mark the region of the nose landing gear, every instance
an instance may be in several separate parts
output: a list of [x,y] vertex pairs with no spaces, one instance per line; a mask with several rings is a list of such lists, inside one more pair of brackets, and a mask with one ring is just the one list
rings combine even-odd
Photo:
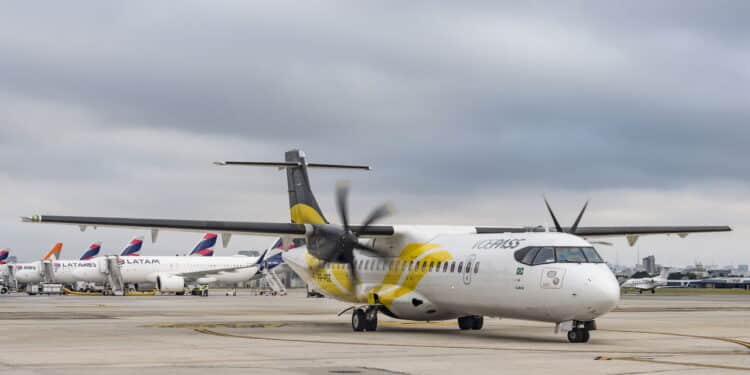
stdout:
[[574,343],[584,343],[589,341],[590,335],[588,330],[584,328],[576,328],[569,330],[567,335],[569,342]]
[[569,342],[574,343],[584,343],[589,341],[590,337],[589,331],[596,330],[596,325],[595,321],[587,321],[583,322],[577,321],[573,321],[572,328],[568,331],[567,335]]

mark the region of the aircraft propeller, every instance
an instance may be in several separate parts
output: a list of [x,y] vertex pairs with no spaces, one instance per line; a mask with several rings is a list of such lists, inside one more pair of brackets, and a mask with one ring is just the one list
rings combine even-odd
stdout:
[[377,249],[359,242],[358,232],[364,232],[374,223],[390,215],[392,211],[388,204],[382,204],[372,211],[364,221],[362,225],[355,229],[350,226],[348,205],[349,185],[345,183],[338,183],[336,191],[336,204],[342,225],[329,224],[313,225],[313,232],[308,238],[308,249],[313,256],[320,260],[317,269],[324,268],[329,262],[341,262],[349,265],[355,285],[359,280],[354,262],[354,250],[357,249],[376,254],[381,253]]
[[562,228],[557,219],[545,196],[544,201],[547,209],[553,220],[557,232],[563,232],[572,234],[576,234],[579,224],[587,208],[589,201],[586,202],[581,210],[574,223],[567,231]]

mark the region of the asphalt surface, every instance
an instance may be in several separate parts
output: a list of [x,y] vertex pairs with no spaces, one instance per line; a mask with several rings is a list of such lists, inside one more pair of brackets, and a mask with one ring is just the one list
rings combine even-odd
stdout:
[[477,374],[493,373],[604,374],[674,373],[711,374],[750,371],[750,297],[742,295],[625,296],[616,310],[598,320],[598,329],[587,344],[569,344],[564,334],[554,334],[552,324],[512,320],[486,319],[482,331],[459,331],[455,322],[418,323],[393,320],[381,315],[378,332],[351,332],[349,314],[335,315],[349,306],[329,299],[308,299],[298,292],[282,297],[254,296],[245,291],[232,298],[217,291],[206,298],[186,296],[124,297],[80,296],[28,296],[20,294],[0,297],[0,374],[249,374],[439,374],[452,373]]

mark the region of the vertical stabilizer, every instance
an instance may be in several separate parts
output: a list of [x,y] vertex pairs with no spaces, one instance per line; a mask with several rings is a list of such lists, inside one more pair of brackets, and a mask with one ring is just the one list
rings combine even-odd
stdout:
[[102,242],[99,241],[92,243],[88,248],[82,255],[80,259],[81,260],[88,260],[92,259],[98,255],[100,255],[99,254],[101,250],[101,243]]
[[298,150],[290,150],[285,153],[285,161],[291,163],[296,163],[296,166],[291,166],[286,168],[291,219],[293,223],[304,224],[325,224],[327,221],[324,216],[311,189],[304,152]]
[[63,245],[62,243],[58,242],[47,252],[43,258],[43,260],[56,260],[60,259],[62,249]]
[[144,237],[142,236],[136,236],[130,240],[126,246],[123,250],[120,255],[123,256],[139,256],[142,248]]
[[206,233],[192,251],[189,255],[198,256],[213,256],[214,252],[213,248],[217,241],[217,234],[213,233]]

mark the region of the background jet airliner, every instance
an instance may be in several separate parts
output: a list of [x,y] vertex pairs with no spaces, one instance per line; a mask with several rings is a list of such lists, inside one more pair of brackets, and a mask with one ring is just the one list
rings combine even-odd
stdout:
[[284,252],[283,257],[293,270],[327,296],[352,303],[352,330],[376,331],[379,311],[394,318],[427,321],[457,319],[460,329],[482,329],[484,316],[535,320],[555,323],[556,331],[566,331],[570,342],[587,342],[590,330],[596,329],[595,319],[613,309],[619,301],[619,284],[612,273],[586,238],[604,236],[627,236],[631,244],[640,235],[730,231],[728,226],[683,226],[579,227],[585,206],[571,227],[562,227],[547,204],[555,226],[551,228],[520,226],[495,227],[406,225],[374,225],[390,213],[385,204],[374,210],[361,225],[350,225],[347,205],[348,189],[341,185],[336,194],[340,224],[330,224],[320,209],[310,187],[307,168],[370,169],[366,166],[308,163],[300,151],[291,149],[283,162],[219,162],[220,165],[235,165],[275,167],[286,169],[292,223],[189,220],[37,215],[23,219],[28,222],[74,224],[78,226],[148,228],[155,234],[158,229],[221,232],[226,238],[233,234],[281,236],[288,240],[305,238],[307,245]]
[[36,284],[41,282],[44,280],[45,272],[45,264],[50,265],[55,260],[59,259],[62,251],[63,245],[62,243],[56,243],[44,256],[41,261],[38,261],[26,263],[18,263],[14,265],[14,277],[19,284]]
[[[213,256],[213,247],[216,242],[216,235],[208,232],[201,239],[194,249],[192,254],[197,256],[154,256],[122,257],[118,259],[119,265],[116,270],[120,276],[122,283],[127,285],[154,284],[160,292],[181,294],[189,287],[219,283],[237,283],[250,280],[256,276],[259,262],[263,261],[263,257],[231,256]],[[103,283],[110,280],[112,270],[104,264],[92,267],[79,267],[72,273],[75,280],[84,282]],[[108,264],[109,260],[104,258],[96,261]],[[208,294],[207,288],[200,291],[204,296]]]

